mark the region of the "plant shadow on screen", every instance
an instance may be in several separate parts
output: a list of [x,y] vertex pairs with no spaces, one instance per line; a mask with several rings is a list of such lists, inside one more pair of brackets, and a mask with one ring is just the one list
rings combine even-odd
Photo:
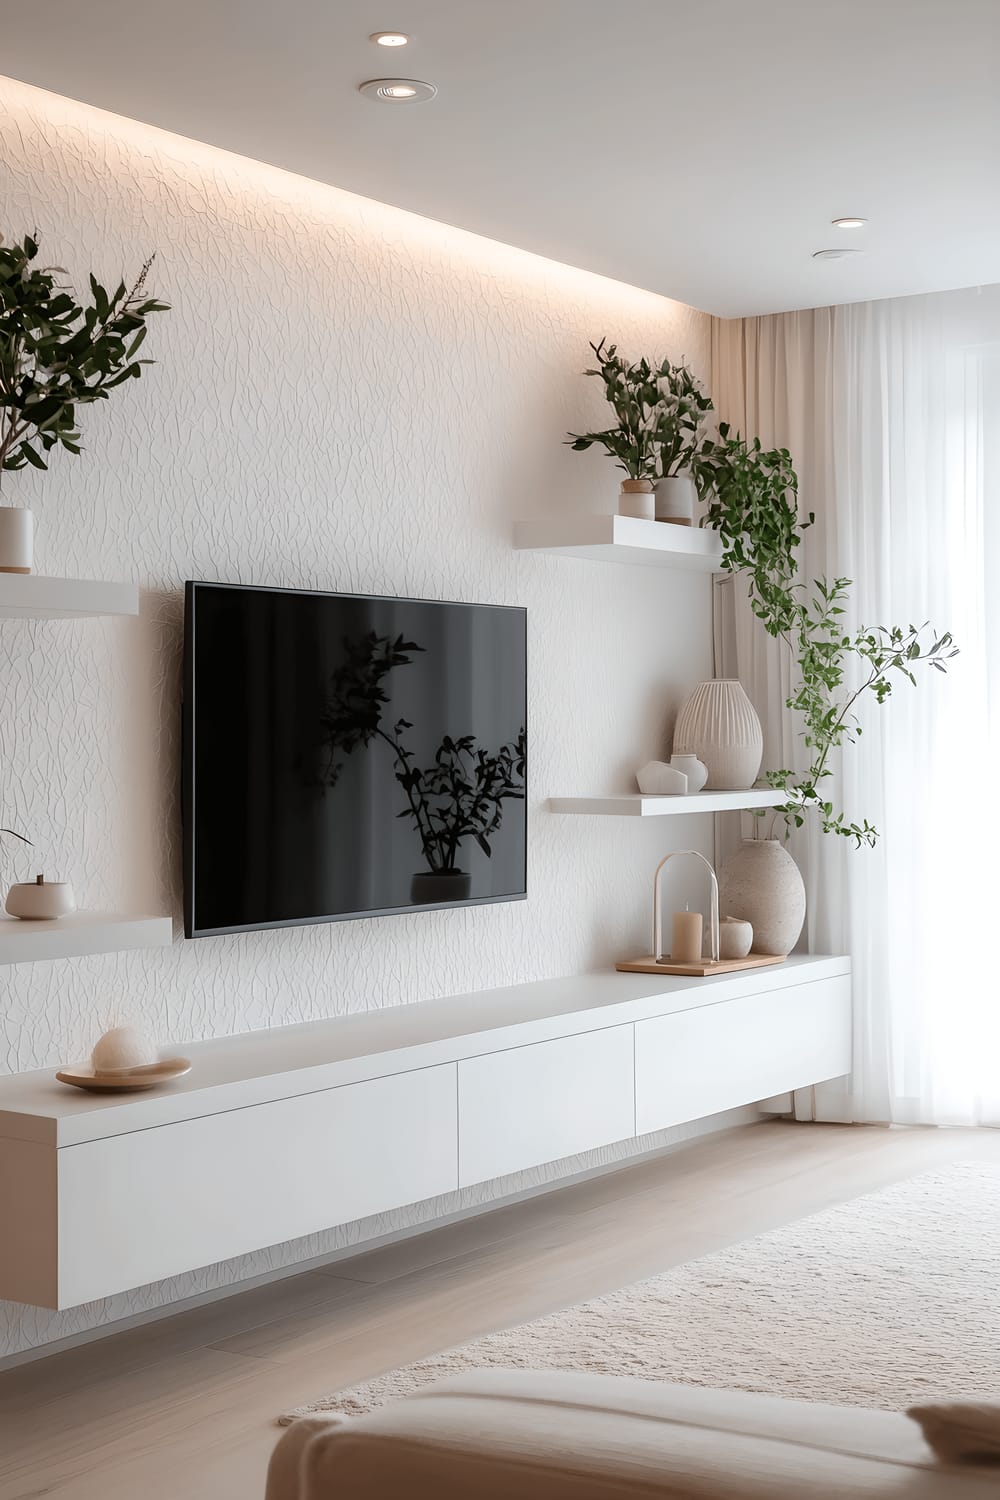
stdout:
[[383,715],[391,700],[385,689],[386,679],[398,669],[409,666],[424,647],[399,635],[393,638],[372,631],[362,638],[343,641],[347,660],[334,672],[330,695],[321,719],[327,759],[323,774],[324,785],[333,789],[340,779],[344,757],[357,751],[390,756],[404,805],[396,816],[409,821],[417,833],[426,869],[412,874],[411,897],[414,904],[465,899],[470,895],[471,876],[457,864],[465,841],[473,840],[488,858],[492,857],[491,837],[502,827],[505,801],[525,799],[526,735],[523,725],[512,743],[502,744],[492,753],[471,734],[443,735],[430,764],[421,769],[405,740],[415,723],[401,716],[387,728]]
[[189,584],[186,698],[186,930],[189,935],[326,921],[439,905],[518,900],[526,895],[526,614],[518,608],[202,584]]

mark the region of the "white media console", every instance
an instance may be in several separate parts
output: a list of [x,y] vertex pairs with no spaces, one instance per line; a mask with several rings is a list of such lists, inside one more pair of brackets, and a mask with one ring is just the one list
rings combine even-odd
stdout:
[[61,1085],[46,1071],[0,1079],[0,1298],[51,1308],[70,1307],[377,1213],[843,1075],[850,1069],[850,962],[841,957],[794,957],[778,967],[705,979],[623,974],[594,974],[533,983],[179,1047],[194,1062],[192,1073],[165,1090],[123,1096],[83,1094]]

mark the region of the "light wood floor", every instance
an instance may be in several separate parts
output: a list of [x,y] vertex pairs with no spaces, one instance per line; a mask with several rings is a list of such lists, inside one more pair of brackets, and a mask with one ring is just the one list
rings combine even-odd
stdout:
[[799,1125],[770,1121],[686,1145],[651,1161],[132,1330],[0,1374],[0,1500],[44,1496],[80,1500],[259,1500],[268,1453],[278,1434],[272,1419],[283,1409],[475,1336],[605,1292],[947,1160],[1000,1156],[1000,1132]]

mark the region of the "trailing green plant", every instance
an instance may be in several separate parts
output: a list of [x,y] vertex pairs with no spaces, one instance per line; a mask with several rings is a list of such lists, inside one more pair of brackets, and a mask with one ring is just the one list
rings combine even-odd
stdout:
[[402,717],[387,727],[382,714],[390,699],[383,683],[392,670],[412,663],[413,654],[425,649],[401,636],[379,636],[375,631],[344,642],[346,658],[333,674],[330,691],[320,719],[326,759],[320,778],[324,786],[335,786],[343,767],[341,757],[378,740],[389,748],[395,763],[395,778],[405,793],[407,805],[397,816],[410,819],[417,832],[431,873],[453,873],[462,843],[472,838],[488,857],[492,856],[491,838],[501,826],[505,802],[525,797],[526,735],[522,727],[515,740],[492,753],[478,744],[472,735],[444,736],[430,766],[420,769],[403,736],[414,724]]
[[57,283],[56,275],[67,275],[62,267],[37,267],[38,242],[28,234],[20,244],[0,244],[0,473],[30,465],[41,470],[48,468],[43,454],[58,445],[75,455],[81,452],[76,408],[106,398],[112,389],[130,379],[139,378],[148,361],[135,358],[147,333],[146,320],[152,314],[168,310],[168,305],[145,295],[145,284],[153,257],[146,261],[130,290],[122,283],[111,293],[90,276],[91,303],[81,304],[69,289]]
[[768,772],[769,784],[791,795],[777,811],[788,827],[801,827],[810,808],[819,812],[823,831],[854,839],[858,846],[876,844],[879,831],[865,818],[853,822],[833,804],[825,784],[833,773],[829,762],[833,751],[857,741],[863,730],[856,708],[868,694],[884,705],[900,677],[916,685],[915,668],[924,664],[942,673],[957,651],[951,633],[910,625],[845,628],[852,581],[846,578],[801,582],[797,573],[803,531],[814,522],[812,512],[801,522],[797,510],[798,480],[787,449],[764,450],[758,438],[749,443],[720,423],[718,442],[706,439],[693,466],[700,493],[707,502],[706,524],[718,530],[723,547],[722,569],[745,578],[751,609],[769,635],[783,642],[791,653],[798,682],[785,704],[800,717],[811,764],[803,775],[784,769]]

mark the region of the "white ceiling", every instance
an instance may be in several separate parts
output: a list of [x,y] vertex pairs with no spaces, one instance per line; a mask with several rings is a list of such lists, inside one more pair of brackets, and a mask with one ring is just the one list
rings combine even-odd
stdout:
[[[1000,0],[427,0],[94,0],[49,0],[32,6],[5,0],[0,68],[15,78],[730,316],[1000,281]],[[420,105],[378,106],[357,93],[358,82],[395,73],[435,82],[438,98]],[[392,28],[412,33],[411,46],[389,51],[366,40],[371,30]],[[866,252],[843,261],[814,262],[813,250],[846,243]],[[869,227],[851,234],[829,227],[833,216],[867,216]]]

